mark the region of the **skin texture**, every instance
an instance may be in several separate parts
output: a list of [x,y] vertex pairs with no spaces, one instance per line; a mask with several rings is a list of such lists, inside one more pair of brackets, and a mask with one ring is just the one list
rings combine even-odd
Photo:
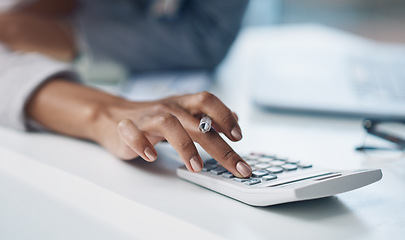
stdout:
[[[91,140],[101,145],[117,157],[126,160],[134,159],[139,156],[148,161],[156,161],[157,155],[154,145],[163,140],[167,140],[174,148],[184,162],[189,171],[198,172],[202,169],[203,163],[193,142],[198,143],[214,158],[237,177],[249,177],[252,170],[242,159],[222,138],[218,133],[221,132],[232,141],[238,141],[243,137],[235,114],[222,103],[216,96],[207,92],[166,98],[158,101],[144,102],[133,102],[84,86],[59,79],[55,79],[44,84],[33,96],[27,105],[26,110],[27,115],[52,131],[74,137]],[[214,130],[204,134],[198,130],[199,118],[205,113],[212,118]]]

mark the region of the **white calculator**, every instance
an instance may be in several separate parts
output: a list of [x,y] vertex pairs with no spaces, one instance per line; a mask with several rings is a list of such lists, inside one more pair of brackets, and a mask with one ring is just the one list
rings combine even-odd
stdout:
[[353,190],[370,184],[380,180],[383,172],[379,169],[368,169],[344,171],[321,169],[316,167],[311,164],[267,154],[256,153],[252,153],[243,157],[246,162],[253,168],[252,177],[245,179],[235,177],[215,160],[211,159],[204,162],[204,167],[200,173],[195,173],[189,172],[184,166],[177,168],[177,175],[181,178],[211,190],[253,206],[266,206],[290,202],[321,198]]

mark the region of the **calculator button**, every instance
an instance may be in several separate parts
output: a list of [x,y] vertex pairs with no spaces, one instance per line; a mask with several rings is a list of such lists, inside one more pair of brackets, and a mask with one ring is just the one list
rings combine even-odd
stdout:
[[257,177],[259,178],[269,174],[269,172],[264,170],[255,170],[257,171],[253,171],[252,174],[253,177]]
[[268,158],[275,159],[276,157],[276,155],[274,154],[266,154],[265,157]]
[[252,156],[261,157],[265,155],[263,153],[251,152],[250,155]]
[[290,171],[297,170],[297,165],[293,164],[285,164],[281,166],[284,170]]
[[274,174],[277,174],[283,172],[283,168],[275,166],[273,167],[267,168],[266,170]]
[[288,159],[287,162],[293,164],[297,164],[301,161],[293,159],[292,159]]
[[265,157],[261,157],[256,160],[259,162],[265,162],[265,163],[269,162],[273,160],[272,158]]
[[245,182],[246,185],[252,185],[257,184],[261,182],[261,180],[257,178],[253,178]]
[[264,169],[270,167],[271,167],[271,165],[267,163],[259,163],[253,166],[256,167],[258,169]]
[[273,166],[280,166],[286,163],[285,161],[277,159],[278,160],[274,160],[269,163]]
[[287,161],[288,159],[289,158],[284,156],[278,155],[277,156],[275,159],[276,160]]
[[298,167],[303,168],[311,168],[312,166],[312,164],[300,162],[300,163],[297,164]]
[[258,164],[258,161],[254,160],[246,160],[246,163],[250,165],[251,166],[256,165],[254,164]]
[[214,159],[210,159],[206,161],[205,160],[205,164],[209,164],[216,165],[217,163],[218,162]]
[[277,179],[277,176],[272,174],[271,175],[267,175],[262,177],[263,182],[264,181],[268,181],[272,180]]
[[207,172],[217,167],[217,164],[205,164],[203,168],[202,167],[202,171]]
[[237,182],[241,183],[251,180],[251,178],[233,178],[234,181]]
[[210,173],[217,175],[219,175],[225,172],[227,172],[227,171],[224,167],[220,166],[220,167],[215,168],[211,170],[210,169]]
[[242,157],[242,159],[247,160],[252,160],[252,158],[251,157],[247,155],[248,156],[244,155],[240,157]]
[[234,175],[233,174],[229,172],[226,172],[222,174],[222,177],[229,179],[234,177]]

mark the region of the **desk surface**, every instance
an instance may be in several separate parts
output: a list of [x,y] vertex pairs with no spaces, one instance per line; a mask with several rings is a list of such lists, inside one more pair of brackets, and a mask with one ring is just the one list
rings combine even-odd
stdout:
[[405,198],[405,159],[389,162],[368,160],[354,151],[354,147],[360,143],[364,134],[359,119],[350,119],[268,113],[255,108],[249,101],[249,69],[244,68],[243,54],[250,49],[241,47],[237,44],[229,59],[218,72],[218,81],[212,90],[239,115],[244,137],[240,143],[230,143],[237,151],[244,152],[254,150],[278,153],[332,168],[381,168],[384,175],[382,181],[358,190],[323,199],[285,204],[269,207],[252,207],[176,178],[175,169],[181,165],[171,147],[162,143],[158,148],[159,158],[155,163],[149,163],[139,160],[127,162],[116,159],[103,149],[92,143],[47,133],[22,133],[0,127],[0,148],[0,153],[3,159],[0,164],[0,239],[54,239],[91,238],[106,239],[157,238],[177,235],[181,240],[190,233],[200,238],[275,239],[339,239],[402,239],[405,232],[405,212],[403,205]]

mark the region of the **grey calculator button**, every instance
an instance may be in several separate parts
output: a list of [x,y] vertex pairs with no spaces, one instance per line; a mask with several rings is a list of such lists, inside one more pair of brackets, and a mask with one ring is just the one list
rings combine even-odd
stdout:
[[222,177],[229,179],[234,177],[234,175],[233,174],[229,172],[226,172],[222,174]]
[[251,156],[261,157],[265,155],[264,154],[255,152],[250,153]]
[[242,159],[246,160],[250,160],[252,159],[248,156],[242,156],[241,155]]
[[272,158],[265,157],[261,157],[257,159],[259,163],[260,162],[266,162],[264,163],[269,162],[273,160]]
[[257,171],[253,171],[252,174],[253,177],[257,177],[259,178],[269,174],[269,172],[264,170],[255,170]]
[[287,162],[289,163],[296,164],[297,164],[301,161],[294,159],[288,159]]
[[300,162],[301,163],[296,164],[299,166],[297,167],[304,168],[311,168],[312,166],[312,164]]
[[278,159],[276,160],[274,160],[269,163],[273,166],[280,166],[286,163],[287,162]]
[[234,181],[237,182],[241,183],[251,180],[251,178],[233,178]]
[[205,160],[205,164],[213,164],[213,165],[217,164],[217,161],[214,159],[210,159],[206,161]]
[[256,160],[246,160],[246,163],[250,165],[251,166],[252,166],[258,163],[258,161]]
[[293,164],[285,164],[281,166],[282,168],[288,171],[292,171],[297,169],[297,165]]
[[217,167],[217,164],[205,164],[203,168],[202,167],[202,171],[207,172]]
[[244,156],[243,159],[248,160],[255,160],[259,157],[252,155],[247,155],[249,156]]
[[257,184],[261,182],[261,180],[257,178],[253,178],[250,180],[245,182],[246,185],[252,185]]
[[277,176],[272,174],[271,175],[267,175],[262,177],[263,182],[264,181],[268,181],[272,180],[277,179]]
[[253,166],[259,169],[264,169],[270,167],[271,167],[271,165],[267,163],[259,163]]
[[289,158],[285,156],[279,155],[277,155],[276,160],[278,160],[287,161]]
[[274,174],[277,174],[283,172],[283,168],[276,166],[268,168],[266,170]]
[[227,171],[224,167],[220,166],[220,167],[215,168],[211,170],[210,169],[210,173],[217,175],[221,174]]

